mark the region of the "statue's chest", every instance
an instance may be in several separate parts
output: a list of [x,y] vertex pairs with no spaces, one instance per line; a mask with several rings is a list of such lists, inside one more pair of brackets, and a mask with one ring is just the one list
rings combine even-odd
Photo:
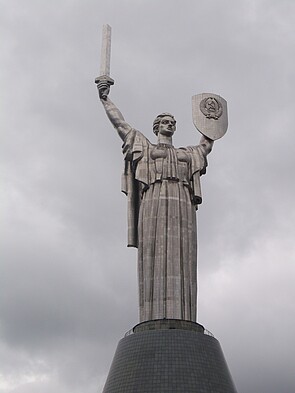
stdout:
[[164,145],[157,145],[151,149],[150,154],[150,161],[159,178],[159,174],[162,179],[169,178],[167,179],[172,179],[185,180],[187,172],[190,161],[190,157],[188,153],[183,149],[176,149],[173,147]]

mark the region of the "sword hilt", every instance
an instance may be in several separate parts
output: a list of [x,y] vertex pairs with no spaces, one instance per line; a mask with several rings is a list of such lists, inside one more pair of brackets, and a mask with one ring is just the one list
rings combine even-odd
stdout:
[[[107,75],[103,75],[101,76],[100,76],[95,79],[95,84],[96,82],[98,89],[100,86],[100,88],[104,87],[105,89],[109,89],[111,85],[114,85],[114,80]],[[105,100],[107,98],[107,94],[105,94],[100,97]]]

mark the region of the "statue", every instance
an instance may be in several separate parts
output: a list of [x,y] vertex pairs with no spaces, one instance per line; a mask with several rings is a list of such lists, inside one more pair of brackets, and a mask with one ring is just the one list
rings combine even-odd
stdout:
[[[153,124],[153,131],[157,138],[157,143],[152,143],[140,132],[128,124],[118,108],[108,97],[110,86],[113,82],[107,73],[96,80],[101,102],[110,121],[117,131],[123,142],[123,152],[125,160],[122,188],[128,199],[128,246],[138,247],[138,271],[140,322],[158,319],[177,319],[196,322],[197,277],[197,244],[196,211],[202,200],[200,178],[206,172],[207,156],[211,151],[214,142],[220,135],[209,137],[205,135],[207,131],[201,130],[203,134],[198,145],[181,148],[174,148],[172,138],[176,130],[176,121],[173,115],[165,112],[157,116]],[[194,96],[193,102],[203,102],[198,107],[202,116],[214,123],[221,115],[222,104],[214,94]]]

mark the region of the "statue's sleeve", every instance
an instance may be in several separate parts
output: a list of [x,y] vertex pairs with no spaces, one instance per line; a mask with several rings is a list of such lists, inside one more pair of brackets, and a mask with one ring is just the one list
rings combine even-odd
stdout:
[[126,136],[122,146],[124,157],[124,171],[122,177],[122,190],[127,196],[128,204],[127,208],[128,214],[128,246],[133,247],[138,247],[138,218],[142,192],[144,188],[148,187],[148,152],[150,143],[138,130],[131,130]]
[[206,173],[207,161],[206,155],[204,149],[199,145],[197,146],[190,146],[186,148],[189,153],[191,158],[190,169],[190,183],[193,195],[192,200],[197,210],[198,205],[202,203],[202,196],[201,189],[200,176]]

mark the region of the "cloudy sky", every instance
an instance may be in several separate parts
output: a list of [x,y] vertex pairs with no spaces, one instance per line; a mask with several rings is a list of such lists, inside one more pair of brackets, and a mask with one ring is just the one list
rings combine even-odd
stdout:
[[228,101],[229,127],[227,134],[215,144],[206,176],[202,178],[203,202],[198,213],[198,279],[199,283],[198,320],[219,339],[239,393],[295,393],[294,359],[295,239],[294,181],[295,153],[294,116],[295,0],[107,0],[1,0],[0,24],[1,48],[1,144],[0,333],[0,393],[101,393],[118,340],[138,322],[136,268],[136,250],[126,248],[126,199],[120,192],[120,179],[123,166],[121,142],[106,117],[97,95],[94,79],[98,76],[102,25],[108,22],[113,28],[111,73],[116,82],[110,93],[129,123],[153,140],[152,123],[156,114],[167,111],[175,115],[178,127],[174,142],[176,147],[197,144],[200,137],[192,122],[191,96],[205,92],[217,93]]

